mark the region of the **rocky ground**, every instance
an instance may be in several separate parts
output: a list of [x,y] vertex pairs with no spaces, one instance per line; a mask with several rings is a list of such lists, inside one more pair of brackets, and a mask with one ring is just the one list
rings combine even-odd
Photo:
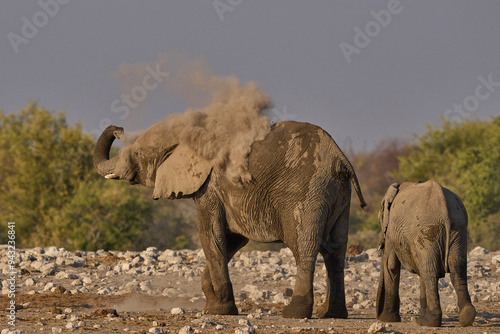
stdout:
[[[239,252],[230,263],[230,271],[240,316],[212,316],[202,314],[205,299],[201,290],[200,275],[205,265],[203,250],[161,251],[155,248],[149,248],[142,252],[106,252],[71,252],[53,247],[21,250],[17,250],[14,259],[19,274],[15,277],[16,299],[9,298],[11,284],[7,248],[0,248],[0,269],[2,273],[2,294],[0,298],[0,329],[2,334],[18,331],[22,333],[41,332],[50,333],[91,331],[101,333],[131,332],[146,333],[283,333],[295,332],[348,333],[384,332],[403,333],[489,333],[500,332],[500,252],[491,252],[479,247],[470,252],[468,265],[469,289],[478,313],[473,327],[459,327],[454,290],[447,277],[440,280],[440,293],[443,312],[443,328],[420,328],[414,321],[419,311],[419,294],[418,277],[403,270],[400,288],[402,323],[378,324],[375,318],[375,300],[380,268],[380,256],[378,250],[370,249],[348,257],[345,275],[349,319],[282,319],[279,312],[289,301],[295,279],[296,267],[290,251],[286,247],[279,252]],[[315,283],[315,309],[323,300],[326,287],[326,272],[321,257],[317,263]],[[9,326],[9,310],[11,299],[16,303],[15,326]]]

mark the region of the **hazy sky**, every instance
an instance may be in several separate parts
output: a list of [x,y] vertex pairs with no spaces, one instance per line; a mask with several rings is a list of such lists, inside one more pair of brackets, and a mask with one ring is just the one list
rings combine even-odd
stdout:
[[[465,119],[486,119],[500,114],[500,1],[413,1],[409,0],[393,1],[262,1],[250,0],[184,1],[131,1],[119,0],[97,1],[40,0],[36,1],[1,1],[0,6],[0,109],[9,112],[24,108],[28,100],[37,100],[40,105],[51,110],[66,110],[70,122],[80,120],[88,131],[97,131],[108,120],[131,131],[148,127],[169,114],[182,112],[186,106],[164,90],[154,88],[154,77],[128,85],[136,86],[129,117],[120,120],[123,113],[114,113],[113,102],[123,106],[123,83],[114,75],[123,64],[154,63],[161,54],[167,52],[183,52],[191,58],[204,57],[218,75],[235,75],[243,81],[257,81],[272,98],[276,109],[271,114],[275,119],[286,118],[318,124],[330,133],[343,148],[351,142],[355,150],[371,149],[382,139],[392,137],[408,138],[423,132],[425,124],[439,125],[442,115],[459,121]],[[141,100],[145,91],[148,97]]]

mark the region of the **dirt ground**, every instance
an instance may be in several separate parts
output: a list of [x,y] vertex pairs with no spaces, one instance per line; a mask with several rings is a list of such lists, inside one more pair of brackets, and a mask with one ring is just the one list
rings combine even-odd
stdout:
[[[16,313],[16,329],[23,333],[58,332],[51,328],[61,328],[63,332],[82,333],[86,332],[109,333],[127,332],[148,333],[150,328],[156,327],[174,334],[186,326],[190,326],[194,332],[207,333],[235,333],[236,328],[245,328],[238,322],[242,319],[247,319],[254,328],[256,333],[280,333],[299,332],[322,333],[367,333],[369,327],[375,322],[374,309],[356,310],[349,309],[349,319],[283,319],[279,314],[283,306],[273,304],[248,302],[238,305],[243,312],[237,316],[213,316],[200,314],[204,303],[193,304],[186,298],[176,298],[176,300],[166,297],[133,294],[109,296],[90,294],[75,295],[56,293],[48,293],[41,295],[20,294],[16,297],[18,305],[26,305]],[[413,321],[413,317],[402,315],[402,323],[394,323],[385,330],[402,333],[500,333],[500,304],[489,302],[479,302],[475,304],[478,314],[473,327],[459,328],[457,316],[444,319],[442,328],[430,328],[420,327]],[[173,304],[186,307],[186,313],[181,315],[171,315],[168,306]],[[68,329],[66,326],[71,316],[77,316],[77,321],[83,321],[84,325],[76,329]],[[5,295],[0,300],[0,309],[6,310],[9,300]],[[72,310],[63,320],[56,317],[66,312],[68,308]],[[259,319],[248,319],[253,317],[261,311],[263,316]],[[7,320],[4,311],[0,320],[4,325]],[[219,323],[224,329],[215,329]],[[207,321],[197,321],[197,319],[210,319]],[[107,314],[117,314],[117,316],[112,316]]]
[[[0,328],[4,334],[17,329],[22,333],[86,333],[90,332],[101,333],[285,333],[301,332],[320,333],[366,333],[375,322],[375,292],[378,281],[376,269],[379,261],[375,259],[366,259],[361,262],[350,261],[346,274],[346,296],[349,298],[366,290],[365,308],[348,303],[349,319],[283,319],[280,314],[285,304],[272,299],[252,300],[251,295],[242,294],[247,284],[254,284],[261,290],[268,290],[272,295],[291,287],[289,273],[282,278],[274,278],[246,265],[247,261],[255,256],[237,255],[230,271],[240,316],[215,316],[202,314],[205,301],[201,290],[200,273],[204,265],[203,257],[196,260],[196,253],[176,254],[184,257],[181,271],[155,269],[155,274],[116,273],[116,264],[131,262],[123,259],[126,254],[108,255],[87,256],[85,267],[74,267],[60,262],[57,272],[63,272],[67,276],[45,275],[28,264],[17,282],[16,307],[17,305],[15,327],[8,326],[8,308],[10,300],[5,292],[0,297]],[[420,327],[414,321],[418,307],[401,312],[402,322],[386,325],[385,332],[400,333],[500,333],[500,297],[499,284],[500,270],[491,264],[492,253],[486,256],[473,257],[469,266],[473,274],[469,281],[471,293],[476,297],[474,304],[478,313],[473,326],[464,328],[459,326],[457,309],[447,309],[457,302],[452,286],[444,282],[440,291],[443,310],[443,326],[439,328]],[[418,279],[415,275],[402,271],[400,292],[407,302],[402,302],[402,309],[410,302],[418,304]],[[315,311],[324,297],[324,273],[318,263],[315,291]],[[70,293],[75,287],[71,274],[78,275],[82,279],[91,278],[92,282],[76,286],[81,288],[88,287],[88,292]],[[272,252],[261,258],[264,263],[283,257],[283,263],[277,267],[286,267],[291,260],[282,253]],[[137,284],[150,283],[149,293],[138,290],[125,293],[128,283],[137,280]],[[171,314],[172,308],[182,308],[186,312],[177,315]],[[175,294],[170,296],[157,292],[175,290]],[[57,287],[47,290],[45,286],[50,283],[55,283]],[[112,289],[107,293],[102,293],[102,286]],[[36,279],[36,284],[28,284],[28,279]],[[67,260],[73,255],[69,253],[62,258]],[[2,282],[7,279],[6,275],[2,275]]]

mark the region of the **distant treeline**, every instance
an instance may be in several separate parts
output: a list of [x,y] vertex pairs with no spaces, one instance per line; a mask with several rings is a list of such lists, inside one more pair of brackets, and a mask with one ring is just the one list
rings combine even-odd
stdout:
[[361,242],[365,248],[377,246],[378,239],[374,237],[379,230],[378,221],[378,213],[380,202],[388,186],[394,182],[416,182],[433,179],[457,194],[462,200],[468,212],[469,222],[468,228],[469,236],[469,246],[481,245],[491,250],[500,250],[500,116],[490,121],[468,121],[461,123],[451,123],[443,118],[441,127],[427,126],[425,133],[417,137],[412,143],[396,140],[381,142],[373,152],[352,154],[350,158],[356,170],[364,195],[369,205],[366,211],[360,210],[353,196],[351,208],[351,234],[350,243]]
[[[23,111],[7,114],[0,111],[0,223],[0,244],[7,243],[7,222],[16,221],[16,246],[20,248],[53,245],[71,250],[137,250],[152,246],[162,248],[200,248],[197,232],[196,214],[191,200],[151,201],[151,190],[138,186],[132,186],[126,182],[104,180],[94,171],[92,160],[95,138],[83,132],[80,124],[68,125],[64,113],[50,112],[32,103]],[[500,117],[489,122],[477,121],[454,124],[444,121],[442,127],[430,127],[412,143],[395,140],[381,142],[373,152],[347,153],[356,170],[365,198],[369,205],[366,210],[360,210],[357,198],[353,198],[351,208],[350,243],[361,243],[365,248],[377,246],[379,228],[377,216],[380,201],[389,185],[394,182],[434,179],[460,196],[469,212],[469,235],[471,246],[478,245],[494,250],[500,250]],[[254,248],[264,249],[253,243]]]
[[0,196],[0,244],[7,243],[7,221],[16,222],[16,247],[57,246],[72,250],[132,250],[155,246],[162,248],[180,248],[199,247],[195,213],[192,205],[184,201],[153,201],[151,191],[143,186],[132,186],[127,182],[111,182],[99,176],[93,168],[93,150],[96,139],[82,132],[80,124],[68,125],[64,113],[50,112],[31,103],[27,109],[7,115],[0,111]]

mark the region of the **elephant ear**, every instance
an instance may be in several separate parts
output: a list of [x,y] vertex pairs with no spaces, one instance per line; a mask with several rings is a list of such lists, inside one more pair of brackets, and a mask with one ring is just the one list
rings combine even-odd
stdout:
[[176,198],[189,197],[201,188],[211,171],[212,165],[209,161],[199,156],[191,149],[186,145],[180,145],[175,148],[173,152],[159,167],[156,172],[155,184],[153,194],[153,199],[164,198],[174,199]]
[[394,183],[389,186],[387,191],[381,203],[379,214],[379,220],[381,227],[382,232],[380,238],[379,245],[379,249],[383,248],[385,244],[385,237],[387,229],[389,222],[390,207],[399,190],[399,184]]

